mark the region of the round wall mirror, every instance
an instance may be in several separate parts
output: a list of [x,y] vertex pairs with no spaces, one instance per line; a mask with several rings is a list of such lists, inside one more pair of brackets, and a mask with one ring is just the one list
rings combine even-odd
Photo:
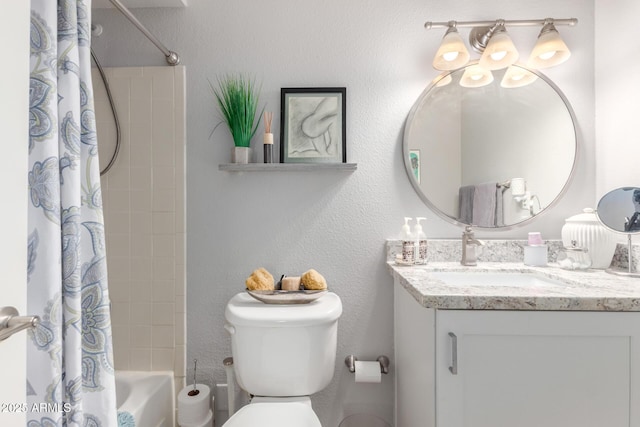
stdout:
[[633,234],[640,233],[640,188],[636,187],[622,187],[609,192],[602,197],[597,206],[597,214],[600,221],[608,228],[616,232]]
[[403,151],[406,170],[413,187],[422,200],[441,217],[453,223],[493,229],[508,228],[525,223],[557,202],[566,189],[576,165],[577,145],[575,118],[571,106],[561,92],[546,76],[517,65],[488,74],[473,75],[478,66],[474,63],[457,70],[441,74],[418,98],[408,117],[404,132]]

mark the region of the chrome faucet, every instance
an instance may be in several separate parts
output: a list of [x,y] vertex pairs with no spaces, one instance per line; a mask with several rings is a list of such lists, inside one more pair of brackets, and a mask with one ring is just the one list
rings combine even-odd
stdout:
[[477,266],[477,258],[479,253],[478,248],[484,245],[484,242],[475,238],[471,226],[466,226],[462,236],[462,258],[460,263],[465,266]]

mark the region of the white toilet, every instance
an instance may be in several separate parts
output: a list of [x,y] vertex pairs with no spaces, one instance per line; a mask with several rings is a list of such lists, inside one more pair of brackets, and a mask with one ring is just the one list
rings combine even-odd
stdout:
[[226,328],[231,335],[235,374],[239,385],[254,397],[250,403],[239,410],[225,423],[223,427],[322,427],[311,406],[310,395],[324,389],[332,379],[334,373],[337,341],[337,324],[342,311],[341,300],[336,294],[329,292],[313,302],[306,304],[266,304],[256,300],[246,293],[239,293],[230,300],[225,310]]

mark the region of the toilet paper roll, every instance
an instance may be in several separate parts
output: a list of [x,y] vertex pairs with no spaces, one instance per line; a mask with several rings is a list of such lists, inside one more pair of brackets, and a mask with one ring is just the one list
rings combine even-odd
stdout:
[[355,361],[355,383],[381,383],[381,369],[379,361]]
[[210,409],[210,403],[211,399],[210,394],[210,389],[207,385],[201,384],[196,384],[196,389],[200,392],[195,395],[189,395],[194,389],[193,385],[189,385],[181,390],[178,395],[178,423],[182,426],[197,425],[204,422],[208,416]]

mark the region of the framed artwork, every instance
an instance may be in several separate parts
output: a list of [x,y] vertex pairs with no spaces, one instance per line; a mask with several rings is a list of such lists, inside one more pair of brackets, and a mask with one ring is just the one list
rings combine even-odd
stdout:
[[346,163],[346,87],[336,88],[281,88],[281,102],[280,163]]
[[414,149],[409,151],[409,153],[411,169],[415,177],[418,184],[420,184],[421,180],[420,173],[421,164],[420,166],[420,150],[418,149]]

